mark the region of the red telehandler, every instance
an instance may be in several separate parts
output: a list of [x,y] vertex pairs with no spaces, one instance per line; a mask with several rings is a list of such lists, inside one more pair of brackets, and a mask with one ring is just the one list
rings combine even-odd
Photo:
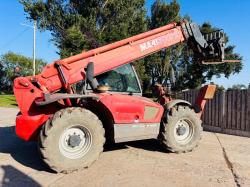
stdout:
[[192,151],[197,145],[200,139],[202,130],[200,117],[204,108],[207,99],[214,98],[215,86],[207,85],[202,88],[194,106],[184,100],[172,100],[161,85],[157,85],[158,103],[143,97],[138,77],[131,63],[134,61],[161,50],[185,41],[201,63],[224,62],[224,37],[223,32],[219,31],[203,35],[196,24],[183,21],[179,23],[173,23],[120,41],[67,58],[59,60],[45,66],[42,72],[38,75],[18,78],[14,79],[14,92],[20,111],[16,118],[16,134],[21,138],[27,141],[37,140],[42,159],[52,169],[58,172],[69,172],[87,167],[97,159],[102,151],[105,141],[122,142],[154,138],[159,140],[164,148],[176,153]]

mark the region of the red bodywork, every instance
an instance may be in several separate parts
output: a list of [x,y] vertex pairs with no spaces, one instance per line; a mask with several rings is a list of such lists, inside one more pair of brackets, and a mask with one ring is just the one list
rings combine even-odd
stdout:
[[[119,124],[128,124],[135,123],[159,123],[161,120],[162,115],[164,110],[162,106],[160,104],[156,103],[149,99],[143,97],[118,94],[114,94],[104,93],[105,94],[101,94],[101,97],[100,102],[106,106],[112,114],[113,115],[114,123]],[[158,111],[155,116],[151,119],[145,119],[144,116],[145,108],[146,106],[153,107],[158,109]]]
[[[94,74],[95,76],[136,60],[165,48],[169,47],[184,41],[185,39],[181,26],[177,25],[176,22],[168,25],[122,40],[118,42],[95,49],[64,59],[56,61],[44,67],[44,68],[41,74],[34,76],[17,78],[14,82],[14,92],[21,114],[16,117],[16,132],[18,136],[25,140],[33,140],[37,137],[37,133],[40,128],[48,119],[53,114],[64,107],[68,107],[70,103],[66,101],[65,105],[60,105],[56,102],[45,106],[37,106],[35,100],[43,98],[46,93],[52,94],[63,88],[67,88],[71,85],[85,79],[86,75],[85,68],[89,62],[94,62]],[[125,124],[137,122],[146,123],[160,123],[162,115],[164,111],[163,107],[159,104],[145,98],[127,95],[106,93],[100,93],[98,103],[102,103],[111,114],[114,123]],[[145,120],[144,113],[145,106],[148,106],[159,109],[154,118]],[[57,69],[55,68],[55,64],[60,64],[65,78],[64,82],[61,79]],[[31,82],[36,79],[36,85]],[[67,93],[71,93],[70,88]]]
[[[103,93],[99,94],[99,101],[95,102],[95,107],[100,108],[104,105],[106,107],[101,109],[106,110],[112,115],[112,119],[113,123],[118,124],[122,124],[145,123],[160,123],[161,119],[164,109],[160,104],[154,102],[149,99],[139,96],[133,96],[120,94]],[[47,121],[50,116],[61,108],[53,109],[53,105],[51,105],[52,108],[48,111],[42,111],[46,114],[38,114],[38,112],[33,113],[21,114],[17,116],[16,121],[16,134],[21,138],[25,140],[36,140],[41,124],[42,125]],[[145,118],[145,107],[152,107],[157,109],[157,114],[150,119]],[[51,106],[46,106],[47,109]]]
[[194,104],[196,111],[201,118],[201,116],[204,110],[205,106],[205,105],[207,101],[208,100],[213,98],[216,90],[216,85],[207,85],[201,88],[197,98],[196,99],[195,106]]

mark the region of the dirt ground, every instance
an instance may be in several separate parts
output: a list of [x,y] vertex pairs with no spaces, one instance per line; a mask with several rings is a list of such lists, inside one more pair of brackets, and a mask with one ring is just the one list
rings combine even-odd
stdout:
[[176,154],[165,152],[155,140],[149,140],[118,144],[108,147],[100,157],[90,168],[69,174],[58,174],[54,173],[47,168],[40,159],[37,150],[36,143],[30,142],[25,142],[16,137],[14,127],[15,116],[18,110],[11,108],[0,108],[0,186],[78,186],[106,186],[110,187],[115,186],[193,186],[250,186],[250,138],[246,138],[234,136],[204,132],[199,147],[190,153],[180,154]]

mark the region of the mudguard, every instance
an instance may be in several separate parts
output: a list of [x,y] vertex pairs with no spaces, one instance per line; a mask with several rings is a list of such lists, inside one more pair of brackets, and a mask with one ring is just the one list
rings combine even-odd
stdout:
[[177,99],[175,100],[173,100],[168,103],[163,107],[168,110],[177,105],[177,104],[181,104],[186,105],[191,107],[193,105],[191,103],[185,100]]

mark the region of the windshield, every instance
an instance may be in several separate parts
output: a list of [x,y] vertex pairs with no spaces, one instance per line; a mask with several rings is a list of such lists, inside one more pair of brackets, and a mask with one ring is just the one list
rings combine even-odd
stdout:
[[135,73],[133,68],[131,64],[127,64],[127,65],[122,66],[115,69],[102,74],[97,76],[96,77],[97,80],[99,85],[105,85],[109,87],[109,91],[118,92],[140,93],[141,93],[140,86],[139,88],[138,80]]

